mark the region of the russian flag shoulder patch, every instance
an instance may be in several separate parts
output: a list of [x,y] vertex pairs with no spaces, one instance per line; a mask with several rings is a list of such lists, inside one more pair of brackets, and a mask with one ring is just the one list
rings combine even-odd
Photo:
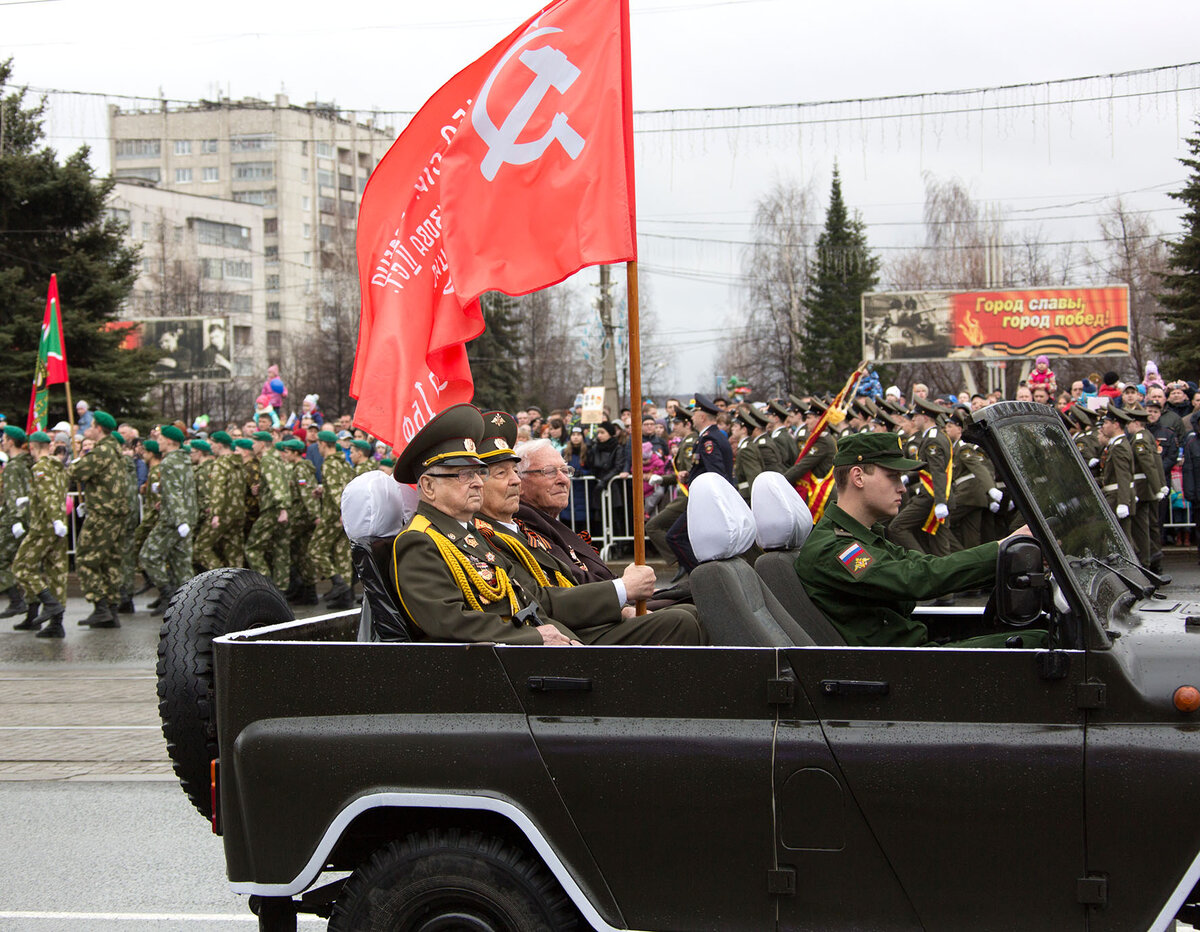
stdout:
[[854,542],[837,555],[839,561],[853,576],[857,577],[869,567],[873,561],[872,557],[858,542]]

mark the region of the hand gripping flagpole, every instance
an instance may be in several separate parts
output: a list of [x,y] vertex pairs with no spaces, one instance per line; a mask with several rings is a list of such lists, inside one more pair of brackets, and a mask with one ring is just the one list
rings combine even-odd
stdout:
[[[637,260],[627,261],[627,291],[631,416],[632,471],[631,496],[633,500],[634,549],[634,562],[639,565],[645,564],[644,514],[642,428],[642,400],[640,374],[640,343],[638,309],[638,283]],[[646,611],[646,602],[640,599],[636,604],[636,615],[643,615]]]

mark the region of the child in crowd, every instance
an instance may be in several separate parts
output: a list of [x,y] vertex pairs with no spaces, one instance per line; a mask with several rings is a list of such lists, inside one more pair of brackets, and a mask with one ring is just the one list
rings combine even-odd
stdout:
[[644,441],[642,445],[643,455],[643,488],[645,508],[645,516],[649,517],[653,514],[664,494],[664,489],[662,485],[652,485],[649,480],[650,475],[664,475],[666,471],[666,462],[650,441]]
[[1049,358],[1044,355],[1040,355],[1036,358],[1034,370],[1029,375],[1028,382],[1031,389],[1038,387],[1044,387],[1050,397],[1056,393],[1057,388],[1055,374],[1049,367]]

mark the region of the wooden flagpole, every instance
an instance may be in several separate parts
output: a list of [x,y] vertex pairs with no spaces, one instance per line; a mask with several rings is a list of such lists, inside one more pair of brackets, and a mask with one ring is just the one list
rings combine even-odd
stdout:
[[[642,430],[642,398],[640,374],[640,349],[637,260],[631,260],[626,263],[627,280],[628,336],[631,408],[632,479],[634,558],[635,564],[644,565],[645,559],[643,473]],[[645,601],[637,601],[635,610],[639,616],[646,613]]]

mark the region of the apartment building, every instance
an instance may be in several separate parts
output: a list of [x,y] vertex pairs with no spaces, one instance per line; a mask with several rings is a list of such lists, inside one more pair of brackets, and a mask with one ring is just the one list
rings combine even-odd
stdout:
[[261,296],[264,307],[260,363],[284,360],[287,339],[314,334],[325,316],[358,297],[353,242],[358,203],[371,171],[395,139],[395,130],[349,119],[331,105],[312,103],[297,107],[281,93],[271,102],[250,98],[236,101],[225,99],[177,108],[132,111],[110,106],[110,153],[114,176],[119,180],[156,185],[160,190],[210,197],[232,209],[250,205],[262,212],[251,246],[264,268]]

